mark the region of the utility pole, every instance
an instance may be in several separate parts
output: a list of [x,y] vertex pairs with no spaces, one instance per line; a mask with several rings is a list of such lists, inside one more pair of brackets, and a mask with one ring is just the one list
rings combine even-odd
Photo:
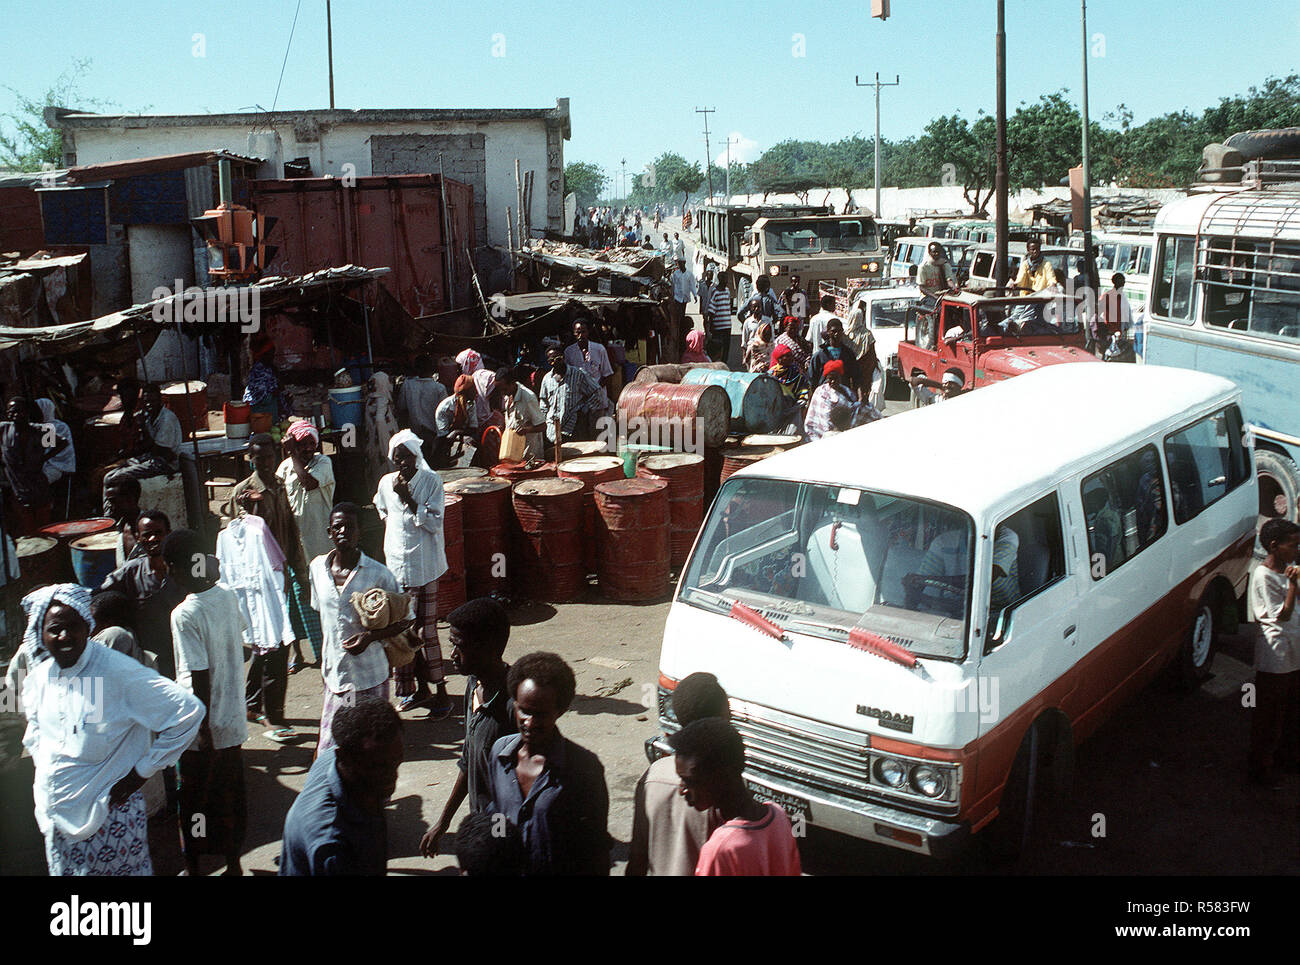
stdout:
[[1088,35],[1086,17],[1086,0],[1081,0],[1082,60],[1082,102],[1081,106],[1082,136],[1081,142],[1083,189],[1083,206],[1085,218],[1083,226],[1083,237],[1085,264],[1090,287],[1095,270],[1092,239],[1091,220],[1090,165],[1089,140],[1088,45]]
[[861,87],[875,87],[875,138],[874,171],[875,204],[873,215],[878,220],[881,216],[881,185],[880,124],[880,91],[883,86],[896,86],[900,84],[899,76],[891,83],[881,83],[878,71],[874,82],[864,83],[855,75],[855,85]]
[[327,46],[328,66],[329,88],[329,106],[332,111],[335,107],[334,84],[332,49],[332,21],[330,0],[326,0],[327,26]]
[[622,173],[622,190],[623,200],[626,205],[627,195],[626,158],[621,159]]
[[705,170],[708,187],[708,193],[710,201],[712,200],[711,169],[711,151],[709,138],[708,119],[708,115],[716,111],[716,109],[708,108],[695,108],[696,112],[704,114],[704,134],[706,142],[706,161]]
[[996,239],[997,253],[995,282],[998,289],[1005,290],[1008,278],[1009,202],[1006,133],[1006,68],[1005,45],[1005,0],[997,0],[997,30],[995,43],[996,75],[996,172],[995,176],[996,214]]
[[738,137],[733,139],[729,134],[726,144],[726,202],[729,206],[731,202],[730,177],[731,170],[730,147],[734,144],[739,144],[741,139]]

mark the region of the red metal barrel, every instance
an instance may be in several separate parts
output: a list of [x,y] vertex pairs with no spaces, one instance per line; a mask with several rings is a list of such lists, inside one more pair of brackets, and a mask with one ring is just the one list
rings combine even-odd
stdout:
[[205,382],[197,380],[171,382],[161,388],[163,405],[177,415],[185,438],[192,438],[194,432],[207,431],[208,425],[207,387]]
[[659,598],[667,591],[670,568],[670,533],[668,484],[664,479],[638,477],[597,484],[594,497],[598,513],[598,577],[602,593],[611,599],[619,601],[639,601]]
[[585,510],[583,482],[574,478],[540,478],[516,482],[512,492],[513,506],[519,529],[516,557],[519,577],[515,586],[536,598],[553,602],[563,602],[576,599],[585,587],[587,570],[583,559]]
[[450,483],[465,479],[485,478],[489,472],[481,467],[443,468],[437,471],[445,486]]
[[558,469],[559,478],[575,478],[583,483],[584,521],[584,561],[587,573],[595,572],[597,563],[596,542],[597,525],[595,504],[593,497],[596,486],[601,483],[625,478],[623,461],[615,456],[587,456],[560,462]]
[[21,577],[28,587],[37,587],[61,581],[64,573],[70,565],[67,561],[68,549],[54,538],[43,536],[19,537],[14,543]]
[[570,441],[562,443],[560,462],[587,456],[610,454],[606,442],[593,440],[591,441]]
[[668,484],[668,493],[670,520],[670,554],[672,567],[677,568],[683,565],[690,551],[703,519],[704,457],[687,453],[671,453],[647,456],[638,469],[638,476],[664,479]]
[[503,461],[494,465],[490,471],[490,475],[504,479],[513,484],[527,479],[556,478],[556,465],[551,462],[540,463],[531,468],[524,468],[527,463],[521,462]]
[[475,598],[503,591],[507,588],[509,540],[511,517],[509,497],[511,485],[503,479],[485,477],[457,480],[445,488],[462,498],[462,521],[465,550],[466,589],[469,596]]
[[746,448],[767,447],[773,447],[784,450],[803,444],[803,439],[798,436],[774,434],[752,434],[741,438],[741,446]]
[[775,447],[745,447],[741,446],[722,450],[722,465],[719,478],[720,482],[739,470],[778,453],[783,450]]
[[55,539],[59,544],[58,552],[60,571],[60,579],[73,580],[73,575],[69,546],[75,540],[81,537],[115,530],[116,521],[108,517],[93,518],[67,521],[49,524],[39,529],[36,535]]
[[[643,431],[648,434],[648,444],[675,445],[670,437],[685,437],[693,448],[722,445],[730,430],[731,403],[725,389],[715,385],[701,385],[635,382],[625,387],[619,398],[618,407],[630,437],[638,432],[637,427],[631,420],[638,419],[652,420]],[[681,433],[672,428],[669,419],[676,420],[682,427]],[[698,431],[702,438],[697,438],[697,419]]]
[[453,610],[467,600],[465,576],[465,558],[463,534],[463,498],[453,493],[445,494],[443,524],[445,552],[448,569],[437,581],[437,617],[442,620]]

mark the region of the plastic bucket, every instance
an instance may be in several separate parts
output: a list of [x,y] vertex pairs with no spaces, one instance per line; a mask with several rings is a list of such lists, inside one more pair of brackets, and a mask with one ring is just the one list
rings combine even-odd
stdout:
[[223,404],[223,413],[226,437],[232,439],[245,438],[250,434],[251,408],[247,402],[237,401],[231,401]]
[[337,429],[349,425],[361,427],[363,423],[364,404],[362,386],[353,386],[345,388],[329,388],[329,402],[330,420],[332,427]]

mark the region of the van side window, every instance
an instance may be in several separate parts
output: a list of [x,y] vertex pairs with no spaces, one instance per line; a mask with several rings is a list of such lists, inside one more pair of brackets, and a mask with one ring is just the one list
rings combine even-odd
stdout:
[[989,626],[995,626],[1002,611],[1034,596],[1066,575],[1064,544],[1059,503],[1055,494],[1050,494],[1008,517],[996,526],[992,559],[993,568],[989,606]]
[[1193,315],[1194,250],[1195,240],[1190,236],[1168,236],[1160,238],[1158,261],[1159,265],[1154,292],[1154,303],[1151,307],[1152,312],[1159,317],[1191,322]]
[[1247,480],[1249,473],[1249,457],[1243,444],[1241,414],[1236,406],[1231,406],[1165,438],[1165,449],[1175,521],[1182,525]]
[[1166,499],[1158,452],[1155,446],[1149,445],[1120,459],[1098,472],[1083,479],[1081,492],[1088,532],[1092,576],[1094,580],[1102,579],[1159,539],[1167,529]]

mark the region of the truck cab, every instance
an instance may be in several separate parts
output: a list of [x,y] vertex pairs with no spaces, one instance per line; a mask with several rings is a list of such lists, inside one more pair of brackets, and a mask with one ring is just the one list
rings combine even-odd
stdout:
[[787,287],[792,276],[799,276],[806,291],[817,292],[823,282],[844,287],[850,277],[868,285],[880,283],[887,273],[887,254],[882,248],[874,218],[862,215],[827,215],[811,217],[762,217],[743,233],[740,248],[740,259],[731,268],[738,303],[746,300],[760,276],[767,275],[771,280],[773,290],[779,292]]
[[[1070,300],[1060,295],[987,298],[966,293],[940,296],[931,309],[922,301],[909,310],[902,340],[898,343],[898,366],[905,378],[921,375],[938,382],[947,371],[961,374],[965,388],[976,388],[1050,365],[1072,362],[1098,362],[1097,358],[1086,350],[1084,333],[1074,319]],[[914,389],[914,402],[919,405],[934,400],[926,391]]]

